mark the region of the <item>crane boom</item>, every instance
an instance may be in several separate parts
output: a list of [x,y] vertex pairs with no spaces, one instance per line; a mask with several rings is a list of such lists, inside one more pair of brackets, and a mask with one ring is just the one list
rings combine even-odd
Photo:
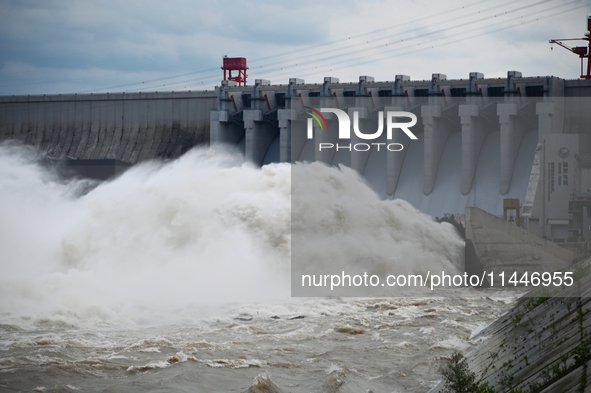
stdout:
[[[549,43],[558,45],[576,54],[580,57],[581,61],[581,73],[580,78],[585,79],[591,79],[591,63],[590,59],[591,49],[591,16],[587,16],[587,34],[582,38],[550,39]],[[571,47],[563,43],[562,41],[572,41],[570,40],[588,41],[588,46],[581,46]],[[585,75],[583,72],[584,59],[587,59],[587,65]]]

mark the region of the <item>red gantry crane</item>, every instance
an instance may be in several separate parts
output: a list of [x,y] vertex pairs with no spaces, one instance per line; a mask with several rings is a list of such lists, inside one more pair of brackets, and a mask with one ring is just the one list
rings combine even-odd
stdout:
[[[230,58],[224,55],[223,62],[223,66],[221,67],[224,72],[223,79],[232,81],[237,82],[238,86],[246,86],[246,80],[247,76],[246,72],[247,68],[248,70],[246,58],[241,57],[235,58]],[[232,75],[232,71],[236,71],[239,73],[234,76]]]
[[[584,38],[555,39],[551,39],[549,43],[554,43],[580,56],[581,62],[581,74],[580,78],[585,79],[591,79],[591,63],[590,59],[591,47],[591,16],[587,16],[587,32]],[[571,47],[561,42],[562,41],[569,41],[572,40],[581,40],[589,42],[588,47],[584,46]],[[585,57],[587,60],[586,74],[583,73],[583,66]]]

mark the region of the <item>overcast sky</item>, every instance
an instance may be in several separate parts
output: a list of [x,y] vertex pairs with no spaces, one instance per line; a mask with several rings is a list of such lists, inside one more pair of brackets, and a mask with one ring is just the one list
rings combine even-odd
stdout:
[[[396,74],[408,74],[413,79],[429,79],[432,73],[444,73],[451,79],[467,78],[469,72],[478,71],[489,77],[504,77],[509,70],[521,71],[524,76],[551,75],[573,80],[580,75],[580,59],[559,46],[548,44],[548,39],[584,37],[587,25],[586,16],[591,14],[591,0],[456,0],[446,1],[414,0],[254,1],[177,0],[163,1],[135,0],[67,1],[63,0],[25,1],[0,0],[0,95],[140,91],[200,90],[213,88],[222,78],[221,64],[223,55],[248,58],[249,82],[262,78],[278,84],[287,82],[290,77],[299,77],[313,83],[321,83],[324,76],[338,77],[342,82],[357,81],[360,75],[370,75],[379,80],[393,80]],[[576,46],[586,42],[568,42]]]

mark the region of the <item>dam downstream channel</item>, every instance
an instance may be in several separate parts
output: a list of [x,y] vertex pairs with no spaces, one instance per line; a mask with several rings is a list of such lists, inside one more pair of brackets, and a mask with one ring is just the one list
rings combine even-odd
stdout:
[[[353,392],[371,390],[375,392],[425,392],[437,384],[440,361],[456,350],[468,351],[485,338],[471,338],[509,309],[522,290],[457,288],[445,294],[362,298],[290,298],[291,235],[318,215],[293,217],[291,164],[273,164],[258,168],[243,164],[237,156],[214,149],[196,149],[171,162],[148,161],[133,167],[116,179],[96,184],[83,180],[64,181],[40,166],[31,150],[2,145],[0,152],[1,217],[0,256],[3,273],[0,284],[0,391],[177,391],[244,392],[255,384],[261,389],[272,382],[283,392]],[[398,224],[386,229],[384,235],[392,240],[375,256],[377,265],[399,270],[407,266],[447,269],[457,264],[464,244],[449,224],[438,224],[403,201],[382,201],[352,172],[312,166],[307,169],[329,186],[307,203],[333,213],[335,198],[358,205],[363,214],[341,213],[336,221],[324,221],[324,230],[364,235],[350,231],[374,225],[381,216],[393,217]],[[421,253],[421,240],[434,239],[431,254]],[[359,237],[359,244],[370,241]]]

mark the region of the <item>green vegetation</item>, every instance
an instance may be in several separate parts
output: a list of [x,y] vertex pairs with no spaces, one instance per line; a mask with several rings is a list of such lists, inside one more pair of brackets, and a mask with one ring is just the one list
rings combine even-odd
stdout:
[[541,296],[539,297],[533,297],[528,300],[525,304],[525,309],[526,307],[527,312],[531,311],[551,298],[552,297],[545,296]]
[[442,368],[440,370],[444,383],[443,393],[494,393],[494,390],[486,382],[484,383],[477,379],[475,373],[470,370],[463,354],[459,352],[454,352],[446,365]]
[[523,317],[523,313],[519,312],[515,314],[512,319],[514,327],[517,327],[521,321]]
[[441,218],[437,217],[434,219],[438,222],[446,222],[452,224],[455,228],[460,236],[465,239],[465,228],[461,223],[456,220],[454,215],[452,214],[448,217],[443,217]]

